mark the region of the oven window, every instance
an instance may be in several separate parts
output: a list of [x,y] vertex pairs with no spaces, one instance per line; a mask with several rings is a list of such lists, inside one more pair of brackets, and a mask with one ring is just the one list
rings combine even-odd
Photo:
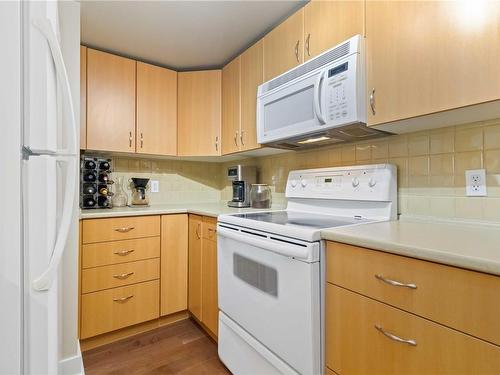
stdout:
[[311,120],[315,118],[313,105],[314,103],[314,86],[312,85],[281,98],[264,105],[264,120],[265,124],[264,128],[265,132],[278,130],[279,129],[302,122]]
[[257,262],[253,260],[240,255],[234,252],[233,257],[233,271],[234,275],[254,287],[272,296],[277,297],[278,295],[278,285],[277,270],[266,265]]

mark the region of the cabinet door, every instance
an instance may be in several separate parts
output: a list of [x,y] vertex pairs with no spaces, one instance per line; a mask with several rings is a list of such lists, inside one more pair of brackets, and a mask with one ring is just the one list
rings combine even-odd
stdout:
[[222,69],[222,135],[222,154],[229,154],[239,151],[241,146],[240,141],[240,78],[241,60],[239,56]]
[[216,156],[221,154],[220,140],[221,118],[221,70],[212,70],[210,71],[184,72],[178,73],[178,156]]
[[312,58],[340,43],[357,34],[364,35],[364,1],[344,1],[333,0],[329,1],[312,1],[304,7],[305,49],[304,54],[305,60]]
[[80,46],[80,149],[86,149],[87,140],[86,137],[86,115],[87,107],[86,103],[87,99],[87,47],[83,46]]
[[176,215],[162,215],[161,221],[161,315],[165,315],[180,311],[187,310],[188,276],[188,219],[187,214],[180,214]]
[[212,240],[204,239],[202,241],[202,321],[209,330],[216,336],[218,335],[218,307],[217,274],[217,242]]
[[257,88],[263,81],[263,41],[261,40],[245,51],[241,56],[241,149],[245,151],[258,148],[256,132],[256,106]]
[[202,320],[201,302],[202,290],[202,277],[201,279],[202,268],[201,235],[202,231],[201,227],[202,217],[195,215],[189,215],[188,230],[189,233],[188,238],[188,244],[189,248],[188,255],[188,309],[198,320]]
[[135,152],[135,118],[136,84],[136,61],[88,48],[87,53],[87,148],[93,150],[125,152]]
[[263,40],[264,46],[264,80],[267,81],[296,66],[303,62],[303,56],[304,14],[304,10],[301,9],[291,16],[266,35]]
[[167,69],[140,62],[137,62],[137,129],[136,133],[137,145],[137,153],[153,154],[158,155],[177,155],[177,72]]
[[374,91],[374,112],[369,107],[368,116],[368,124],[372,125],[394,121],[493,100],[500,98],[500,70],[498,66],[500,59],[500,2],[455,2],[441,1],[419,2],[367,1],[366,8],[367,84],[368,96]]

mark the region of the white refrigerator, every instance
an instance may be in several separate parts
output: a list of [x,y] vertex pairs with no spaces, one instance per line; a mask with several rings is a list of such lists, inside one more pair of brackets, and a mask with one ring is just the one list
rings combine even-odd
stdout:
[[[78,345],[76,316],[78,232],[77,197],[79,133],[77,120],[79,83],[75,73],[79,70],[79,5],[65,5],[56,1],[11,1],[0,3],[0,38],[3,51],[0,60],[0,120],[1,124],[0,147],[0,195],[3,201],[0,220],[0,296],[2,300],[0,316],[0,374],[54,374],[83,372]],[[70,19],[61,19],[61,13]]]

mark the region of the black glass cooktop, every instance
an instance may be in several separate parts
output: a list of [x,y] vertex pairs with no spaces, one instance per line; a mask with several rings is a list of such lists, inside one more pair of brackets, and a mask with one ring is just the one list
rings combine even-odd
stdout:
[[309,213],[293,211],[276,211],[272,212],[248,213],[236,214],[232,216],[241,218],[282,225],[286,225],[306,227],[316,229],[322,229],[354,224],[371,222],[373,220],[358,218],[338,217],[338,216]]

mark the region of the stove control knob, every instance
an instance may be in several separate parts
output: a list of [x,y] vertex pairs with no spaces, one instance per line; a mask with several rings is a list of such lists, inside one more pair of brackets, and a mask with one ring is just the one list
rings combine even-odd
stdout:
[[301,186],[305,188],[307,185],[307,180],[303,179],[301,181]]
[[292,188],[295,188],[297,185],[297,181],[293,179],[293,180],[290,181],[290,184]]
[[372,177],[371,177],[368,182],[368,186],[372,188],[376,185],[377,181]]
[[360,182],[359,181],[358,177],[353,177],[352,181],[352,185],[354,188],[358,187]]

